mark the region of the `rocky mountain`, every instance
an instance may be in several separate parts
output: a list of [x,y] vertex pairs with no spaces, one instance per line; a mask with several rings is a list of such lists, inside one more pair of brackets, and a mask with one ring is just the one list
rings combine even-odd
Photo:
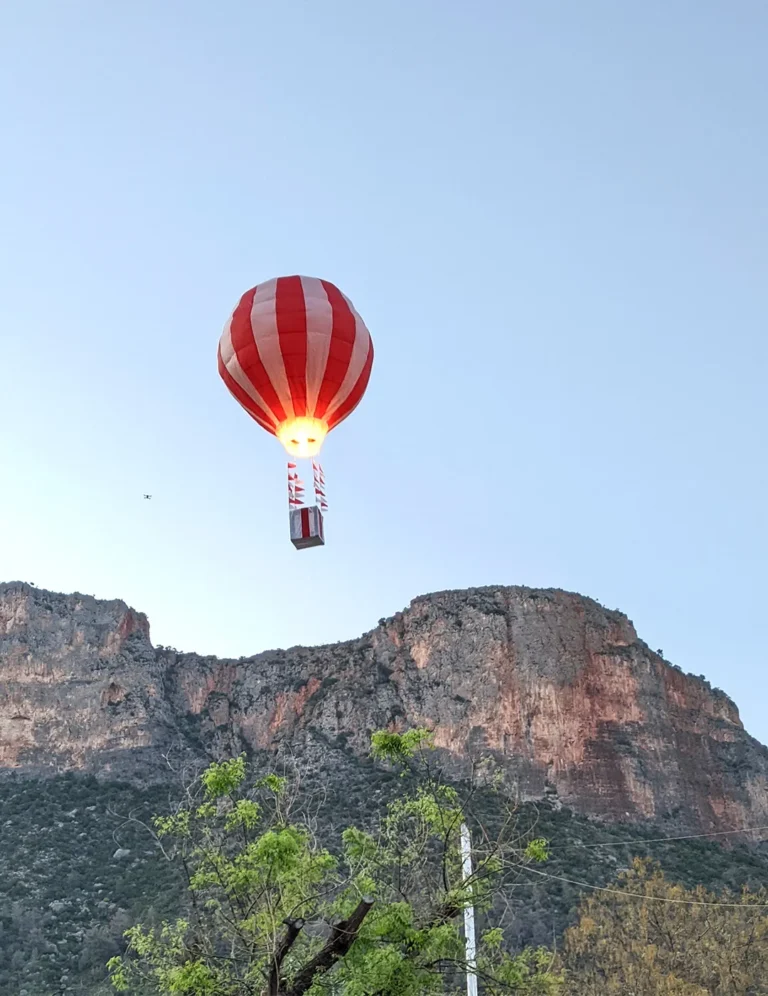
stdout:
[[710,831],[768,824],[768,751],[745,732],[733,701],[702,679],[680,672],[640,640],[627,616],[579,595],[557,590],[499,587],[426,595],[358,640],[324,647],[269,651],[237,660],[223,660],[151,645],[148,618],[119,601],[100,601],[82,594],[60,595],[17,582],[0,584],[0,767],[31,775],[77,770],[146,784],[162,779],[168,750],[251,750],[271,756],[286,752],[326,762],[331,755],[364,757],[370,730],[427,725],[460,777],[474,759],[491,755],[503,771],[507,791],[523,800],[546,799],[586,816],[616,821],[671,821],[690,830]]
[[[447,774],[459,783],[476,760],[491,756],[504,777],[503,792],[519,799],[519,830],[543,836],[552,844],[546,871],[512,885],[496,910],[510,945],[549,944],[564,928],[585,891],[607,885],[637,855],[659,859],[671,880],[719,889],[761,885],[768,871],[768,845],[756,834],[690,839],[687,834],[768,825],[768,752],[743,730],[735,704],[701,679],[682,674],[641,642],[628,618],[575,594],[519,588],[491,588],[426,596],[358,640],[326,647],[271,651],[238,660],[220,660],[151,645],[147,618],[121,602],[47,592],[23,583],[0,584],[0,994],[106,996],[106,960],[124,948],[123,930],[138,919],[155,924],[183,909],[183,883],[141,826],[179,795],[178,763],[246,748],[259,766],[286,766],[300,777],[317,806],[318,831],[332,840],[341,826],[366,824],[401,787],[396,773],[371,761],[368,750],[370,730],[425,725],[433,728]],[[489,826],[498,815],[498,795],[482,788],[473,796],[473,815]]]

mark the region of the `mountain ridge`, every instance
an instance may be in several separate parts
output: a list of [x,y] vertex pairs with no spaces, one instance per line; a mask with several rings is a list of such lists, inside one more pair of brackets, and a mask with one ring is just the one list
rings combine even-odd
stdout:
[[320,646],[268,650],[235,660],[152,646],[148,618],[119,599],[103,600],[79,593],[63,595],[22,582],[0,583],[0,767],[35,774],[79,770],[135,780],[159,778],[173,746],[218,754],[244,749],[275,757],[287,750],[310,759],[345,750],[363,756],[371,729],[426,725],[458,776],[478,757],[491,758],[503,775],[506,792],[523,800],[550,799],[588,816],[612,820],[663,821],[705,831],[768,823],[768,751],[744,730],[736,705],[724,692],[664,661],[639,638],[628,616],[584,596],[558,589],[495,586],[420,595],[405,608],[356,639]]

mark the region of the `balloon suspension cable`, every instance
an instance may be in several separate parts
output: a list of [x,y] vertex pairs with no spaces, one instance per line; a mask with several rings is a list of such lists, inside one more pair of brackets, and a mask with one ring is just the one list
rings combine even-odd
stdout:
[[305,489],[304,484],[299,477],[296,463],[288,461],[288,501],[289,509],[299,508],[303,506],[305,501]]
[[316,501],[324,515],[328,510],[327,497],[324,472],[318,460],[312,459],[313,483]]

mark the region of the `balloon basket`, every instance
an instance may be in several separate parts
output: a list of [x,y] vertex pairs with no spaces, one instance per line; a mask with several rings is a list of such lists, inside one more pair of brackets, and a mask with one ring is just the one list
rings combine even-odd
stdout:
[[289,513],[290,519],[290,533],[291,541],[297,550],[325,545],[323,514],[318,506],[291,509]]

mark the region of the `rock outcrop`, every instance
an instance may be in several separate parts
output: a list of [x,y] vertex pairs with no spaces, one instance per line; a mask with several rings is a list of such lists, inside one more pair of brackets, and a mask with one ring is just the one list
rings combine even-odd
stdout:
[[273,752],[366,751],[370,730],[426,725],[459,770],[480,757],[494,757],[510,790],[526,800],[547,797],[586,815],[625,820],[673,820],[689,828],[721,830],[768,823],[768,751],[744,731],[735,705],[724,693],[670,665],[640,641],[628,618],[585,597],[561,591],[498,587],[424,596],[359,640],[319,648],[272,651],[234,662],[152,647],[147,618],[119,601],[102,602],[88,596],[55,594],[21,583],[0,584],[0,766],[34,772],[79,769],[134,779],[159,777],[168,749],[179,743]]

